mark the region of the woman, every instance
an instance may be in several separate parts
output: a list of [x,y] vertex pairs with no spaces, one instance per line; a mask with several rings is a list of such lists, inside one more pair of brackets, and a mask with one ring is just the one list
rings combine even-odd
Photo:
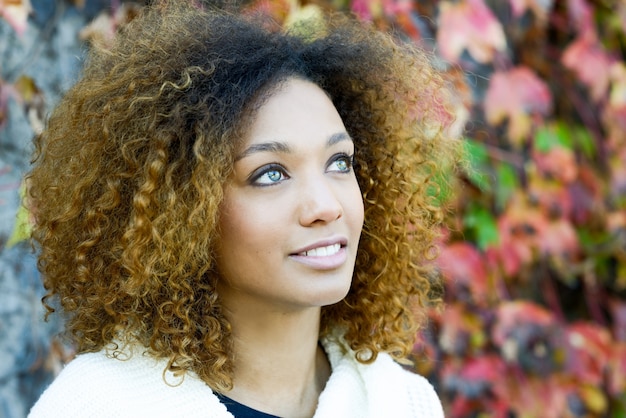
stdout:
[[424,54],[346,18],[337,17],[298,29],[297,34],[281,33],[266,22],[169,1],[147,10],[120,33],[112,50],[91,52],[83,77],[54,110],[45,132],[36,139],[36,155],[30,181],[30,200],[36,222],[33,234],[41,249],[40,262],[50,312],[59,307],[67,316],[66,327],[79,354],[62,372],[31,411],[31,417],[125,416],[442,417],[441,403],[427,381],[396,364],[409,354],[426,306],[432,304],[430,255],[441,213],[433,202],[433,176],[453,150],[453,141],[445,136],[447,90]]

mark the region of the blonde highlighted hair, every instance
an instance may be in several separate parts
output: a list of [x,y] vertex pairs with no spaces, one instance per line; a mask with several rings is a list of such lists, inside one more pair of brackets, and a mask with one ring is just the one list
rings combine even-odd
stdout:
[[221,310],[214,268],[214,251],[220,202],[233,162],[233,151],[261,102],[291,76],[313,81],[329,94],[355,144],[358,180],[365,204],[365,221],[350,292],[342,302],[322,308],[322,335],[340,327],[361,361],[371,361],[382,350],[400,359],[410,351],[426,305],[432,304],[433,266],[428,262],[442,214],[431,193],[441,162],[454,154],[454,141],[446,136],[445,124],[450,120],[445,101],[449,92],[427,54],[342,15],[328,17],[313,37],[274,29],[257,19],[170,1],[147,8],[120,32],[110,50],[92,50],[81,78],[55,108],[43,133],[35,139],[36,151],[29,179],[29,198],[36,221],[33,236],[40,251],[39,264],[48,294],[45,300],[50,311],[57,302],[68,317],[66,327],[79,352],[96,351],[115,341],[143,344],[155,356],[169,359],[171,369],[194,372],[217,391],[232,388],[231,329]]

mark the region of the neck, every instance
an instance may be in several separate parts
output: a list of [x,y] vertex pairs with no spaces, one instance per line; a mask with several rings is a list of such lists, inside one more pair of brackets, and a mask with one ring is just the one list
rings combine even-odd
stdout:
[[310,417],[314,414],[318,398],[330,374],[330,368],[325,353],[318,344],[321,309],[317,307],[288,311],[252,309],[249,304],[237,304],[248,308],[232,310],[227,314],[233,330],[235,367],[234,374],[234,389],[225,395],[252,408],[284,417]]

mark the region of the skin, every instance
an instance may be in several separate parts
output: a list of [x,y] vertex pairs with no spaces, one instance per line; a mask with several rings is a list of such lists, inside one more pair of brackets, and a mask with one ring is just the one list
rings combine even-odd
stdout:
[[292,78],[287,81],[260,109],[236,158],[232,177],[225,189],[224,201],[220,212],[220,237],[217,254],[217,266],[221,276],[218,292],[233,330],[235,355],[234,389],[225,395],[256,409],[284,417],[305,417],[313,415],[320,394],[331,372],[328,361],[318,342],[321,307],[338,302],[345,297],[350,287],[363,220],[363,202],[351,163],[354,153],[354,146],[334,106],[323,90],[311,82]]

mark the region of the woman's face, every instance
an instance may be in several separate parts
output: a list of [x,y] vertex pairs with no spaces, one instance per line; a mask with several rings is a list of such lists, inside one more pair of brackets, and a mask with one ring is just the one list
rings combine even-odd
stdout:
[[330,99],[316,84],[298,79],[290,79],[262,105],[235,159],[233,175],[226,187],[220,214],[220,236],[217,253],[217,266],[221,276],[218,287],[221,300],[228,309],[242,306],[284,311],[328,305],[342,300],[350,287],[363,219],[362,197],[352,167],[354,145]]

